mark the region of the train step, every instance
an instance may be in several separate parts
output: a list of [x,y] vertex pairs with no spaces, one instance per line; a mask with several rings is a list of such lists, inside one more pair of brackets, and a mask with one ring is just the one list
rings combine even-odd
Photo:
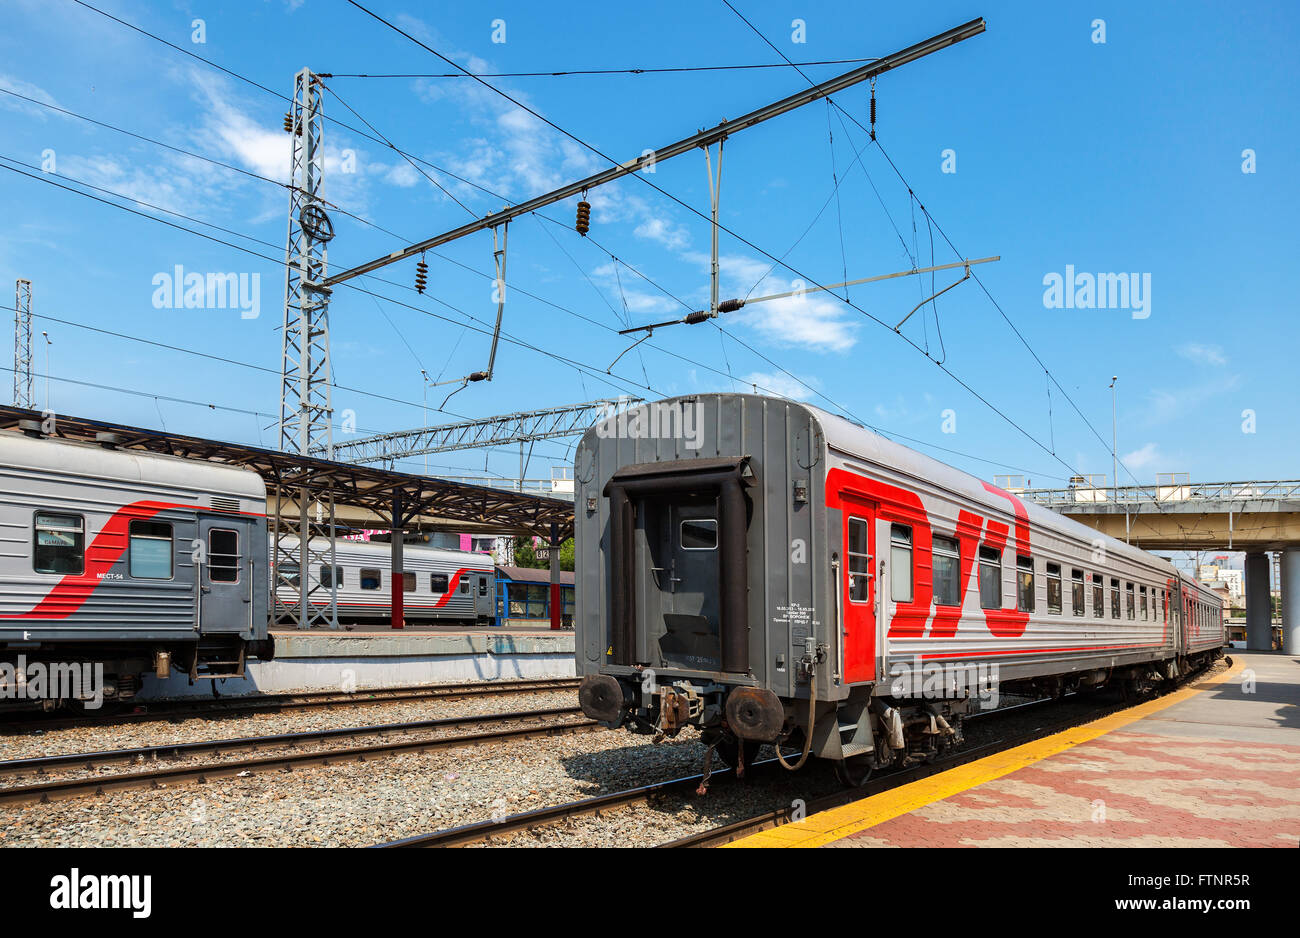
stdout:
[[232,660],[210,659],[205,659],[196,653],[189,675],[191,680],[241,678],[245,676],[245,647],[241,642],[237,659]]

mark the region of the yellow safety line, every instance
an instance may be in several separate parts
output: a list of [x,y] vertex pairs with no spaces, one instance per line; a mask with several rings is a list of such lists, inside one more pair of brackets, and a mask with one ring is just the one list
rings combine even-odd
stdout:
[[802,821],[779,826],[733,842],[727,847],[818,847],[880,824],[966,790],[1019,770],[1039,761],[1135,722],[1198,694],[1235,676],[1245,666],[1239,658],[1228,670],[1198,683],[1121,712],[981,759],[922,780],[869,797],[856,802],[809,816]]

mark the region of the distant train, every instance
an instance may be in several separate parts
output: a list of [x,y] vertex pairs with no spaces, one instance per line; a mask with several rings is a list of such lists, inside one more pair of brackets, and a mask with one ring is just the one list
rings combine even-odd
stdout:
[[[269,629],[274,616],[265,483],[254,471],[202,461],[117,449],[109,440],[100,445],[0,432],[0,704],[24,698],[15,684],[18,671],[51,673],[54,667],[102,665],[102,699],[123,701],[136,695],[145,672],[165,676],[175,670],[194,679],[242,676],[246,660],[274,655]],[[482,624],[493,618],[497,583],[490,557],[480,554],[404,545],[405,620],[415,623]],[[335,542],[339,618],[341,623],[390,623],[391,573],[388,545],[339,541]],[[289,602],[298,571],[282,563],[277,590]],[[67,698],[42,687],[45,705]],[[326,568],[307,572],[314,582],[331,575]],[[81,687],[72,697],[86,699],[90,693]]]
[[576,649],[582,709],[593,719],[639,733],[673,735],[690,725],[732,765],[767,743],[802,749],[796,768],[811,756],[833,760],[843,778],[856,783],[877,768],[926,760],[962,739],[962,716],[997,692],[1061,693],[1116,684],[1136,695],[1177,679],[1222,654],[1224,632],[1220,599],[1165,561],[808,405],[753,395],[706,394],[643,405],[610,418],[587,431],[576,452]]
[[[486,554],[436,548],[407,543],[403,545],[403,615],[407,622],[473,625],[490,625],[496,613],[496,576],[492,558]],[[335,574],[332,578],[329,565],[321,563],[309,571],[309,588],[328,590],[332,581],[337,582],[337,612],[340,622],[389,625],[391,618],[391,545],[385,542],[360,542],[338,539],[335,548]],[[276,585],[278,599],[289,605],[298,600],[298,564],[278,563]],[[287,538],[284,546],[296,552],[297,538]],[[316,554],[324,550],[324,544],[313,542]]]

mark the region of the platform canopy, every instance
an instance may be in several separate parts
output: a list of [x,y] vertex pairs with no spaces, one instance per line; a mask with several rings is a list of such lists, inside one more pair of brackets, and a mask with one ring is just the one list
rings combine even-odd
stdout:
[[[237,443],[231,443],[77,417],[55,415],[52,436],[59,439],[97,443],[110,442],[119,449],[157,453],[242,467],[260,473],[268,489],[268,515],[280,508],[287,514],[297,490],[304,485],[329,487],[334,497],[339,527],[389,528],[393,521],[392,511],[395,497],[401,505],[401,525],[466,532],[533,535],[550,538],[552,524],[557,525],[560,540],[573,535],[574,505],[563,500],[444,480],[427,476],[327,460]],[[0,405],[0,429],[15,431],[42,426],[42,412]]]

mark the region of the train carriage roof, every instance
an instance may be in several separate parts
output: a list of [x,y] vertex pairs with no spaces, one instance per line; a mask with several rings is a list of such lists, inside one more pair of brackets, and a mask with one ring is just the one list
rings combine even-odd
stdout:
[[53,438],[34,438],[21,433],[0,433],[0,466],[81,478],[96,481],[137,483],[145,487],[155,485],[161,488],[192,490],[197,493],[239,497],[265,502],[266,486],[259,473],[238,467],[188,459],[177,456],[109,448],[97,444]]

